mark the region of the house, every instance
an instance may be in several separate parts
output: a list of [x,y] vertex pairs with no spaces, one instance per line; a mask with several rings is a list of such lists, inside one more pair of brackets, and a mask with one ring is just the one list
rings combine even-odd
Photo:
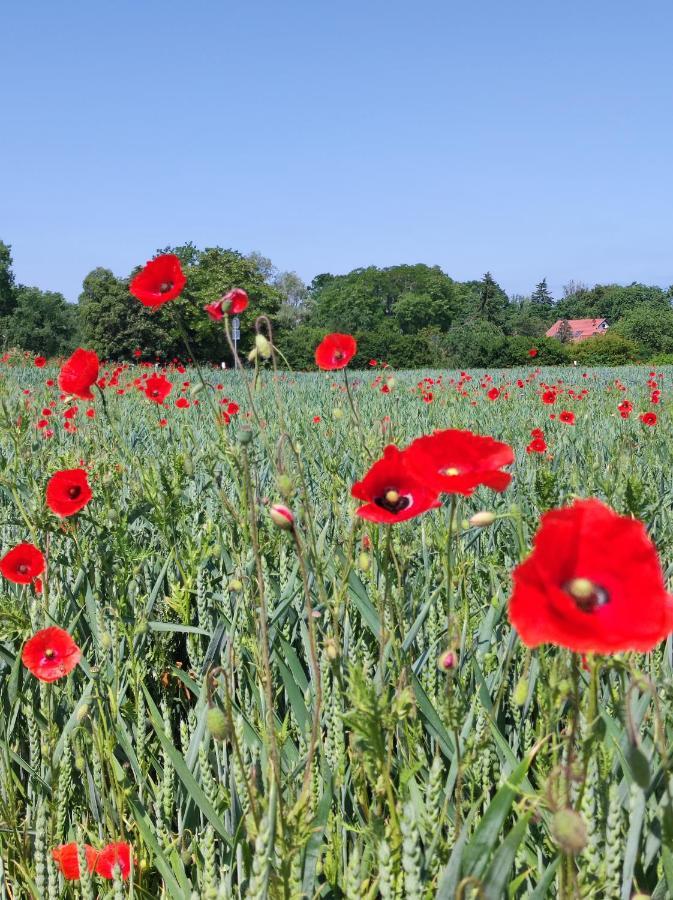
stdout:
[[567,322],[569,328],[570,336],[566,339],[573,343],[578,342],[597,335],[604,334],[609,327],[605,318],[587,318],[585,319],[571,319],[565,320],[559,319],[554,324],[546,333],[546,337],[558,337],[563,322]]

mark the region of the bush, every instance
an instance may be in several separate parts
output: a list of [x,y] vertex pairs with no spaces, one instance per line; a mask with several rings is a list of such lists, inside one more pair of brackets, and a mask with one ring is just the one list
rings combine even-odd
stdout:
[[622,365],[634,362],[638,359],[639,349],[635,343],[614,332],[608,332],[607,334],[594,336],[578,343],[569,345],[567,351],[570,358],[585,366]]

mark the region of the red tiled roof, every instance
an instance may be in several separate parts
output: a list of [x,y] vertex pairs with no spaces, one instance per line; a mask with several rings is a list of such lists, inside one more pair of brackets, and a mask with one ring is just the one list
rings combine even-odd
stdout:
[[[585,319],[571,319],[567,320],[570,330],[572,334],[571,341],[578,341],[604,332],[608,328],[605,318],[587,318]],[[547,337],[556,337],[561,325],[564,320],[559,319],[554,324],[546,333]]]

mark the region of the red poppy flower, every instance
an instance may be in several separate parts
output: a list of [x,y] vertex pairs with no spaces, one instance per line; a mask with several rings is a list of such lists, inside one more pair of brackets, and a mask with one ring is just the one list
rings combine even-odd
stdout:
[[239,288],[235,288],[223,296],[222,301],[222,306],[224,311],[232,315],[236,315],[242,312],[248,307],[249,299],[245,290]]
[[660,563],[654,546],[641,523],[627,516],[621,516],[596,499],[575,501],[570,507],[549,511],[542,517],[541,526],[534,539],[533,553],[513,571],[514,586],[509,605],[510,620],[525,644],[531,647],[544,643],[553,643],[577,652],[611,653],[630,650],[649,651],[673,630],[673,598],[666,592]]
[[547,445],[543,437],[537,436],[530,442],[526,448],[526,453],[544,453],[547,449]]
[[57,471],[49,480],[46,490],[46,501],[50,510],[57,515],[64,518],[73,515],[85,507],[91,499],[93,495],[87,479],[87,473],[83,468]]
[[431,483],[437,491],[470,495],[478,485],[483,485],[502,492],[511,482],[511,474],[500,470],[514,462],[514,454],[511,447],[488,436],[477,435],[468,430],[448,429],[415,439],[405,452],[409,468],[416,473],[422,473],[424,481]]
[[325,337],[315,350],[315,363],[321,370],[338,370],[346,367],[357,351],[357,343],[351,335],[338,333],[332,333]]
[[0,571],[7,580],[20,584],[28,584],[43,573],[45,568],[45,559],[40,550],[30,543],[21,543],[8,552],[0,561]]
[[181,397],[175,403],[176,407],[181,409],[185,409],[190,407],[190,402],[185,397]]
[[528,352],[528,356],[531,358],[535,358],[538,354],[538,352],[537,348],[531,348]]
[[499,398],[500,394],[500,390],[495,386],[488,391],[487,396],[489,400],[493,401]]
[[366,505],[357,509],[357,514],[367,520],[389,524],[406,520],[412,518],[441,505],[438,499],[438,491],[410,469],[407,464],[407,455],[392,444],[385,448],[383,457],[373,465],[362,480],[353,485],[351,492],[353,497],[366,501]]
[[22,663],[40,680],[46,682],[53,682],[69,674],[77,665],[82,653],[68,632],[56,626],[52,626],[38,632],[25,643],[22,654]]
[[99,366],[99,359],[95,352],[78,348],[63,365],[58,376],[58,385],[64,393],[90,400],[94,398],[90,387],[98,380]]
[[556,397],[556,393],[552,390],[546,390],[542,395],[542,402],[549,405],[555,403]]
[[95,866],[95,870],[97,874],[107,879],[112,879],[114,876],[114,871],[115,865],[119,867],[121,876],[124,880],[130,875],[131,859],[131,848],[128,843],[118,842],[109,844],[100,851]]
[[46,364],[47,359],[43,356],[38,356],[34,358],[34,365],[39,368],[43,368]]
[[216,300],[204,306],[203,309],[213,321],[219,321],[223,319],[224,315],[222,308],[222,300]]
[[[52,849],[52,857],[66,880],[77,880],[81,877],[77,844],[73,842]],[[87,867],[90,872],[93,872],[99,855],[97,851],[89,845],[84,845]]]
[[559,421],[567,424],[574,425],[575,423],[575,414],[571,411],[564,410],[558,415]]
[[151,375],[145,383],[144,390],[147,397],[152,401],[158,404],[162,404],[164,400],[172,390],[173,384],[162,375]]
[[657,415],[653,412],[647,412],[640,415],[640,421],[645,425],[651,427],[657,424]]
[[131,282],[129,290],[143,305],[150,307],[158,307],[180,295],[186,283],[186,277],[182,271],[179,258],[173,254],[164,254],[148,262],[142,270],[135,276]]

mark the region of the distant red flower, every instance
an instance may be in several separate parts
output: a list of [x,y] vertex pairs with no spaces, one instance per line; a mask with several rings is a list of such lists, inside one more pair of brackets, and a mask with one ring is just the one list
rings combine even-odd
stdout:
[[63,365],[58,376],[58,383],[61,390],[68,394],[89,400],[94,398],[90,387],[98,380],[99,366],[99,358],[95,352],[78,348]]
[[36,356],[33,361],[35,366],[39,368],[43,368],[46,364],[47,360],[44,356]]
[[556,399],[556,393],[552,390],[546,390],[542,395],[542,402],[548,405],[555,403]]
[[158,404],[162,404],[164,400],[172,390],[173,384],[162,375],[151,375],[145,383],[144,390],[147,397],[152,401]]
[[501,469],[514,462],[514,454],[511,447],[488,436],[477,435],[468,430],[446,429],[416,439],[406,450],[407,463],[412,472],[422,474],[424,482],[431,484],[438,492],[468,495],[472,494],[477,486],[484,485],[494,490],[503,491],[511,482],[511,475]]
[[547,445],[544,438],[539,436],[533,438],[526,448],[526,453],[544,453],[547,449]]
[[321,417],[317,415],[313,417],[313,423],[316,424],[320,423],[321,421]]
[[673,599],[666,591],[660,563],[654,546],[641,523],[627,516],[621,516],[596,499],[575,501],[571,506],[545,513],[533,544],[533,552],[513,572],[514,587],[509,603],[509,617],[524,643],[531,647],[544,643],[553,643],[577,652],[613,653],[630,650],[649,651],[673,630]]
[[222,308],[222,300],[215,300],[203,307],[204,310],[213,321],[219,321],[223,319],[224,315]]
[[222,305],[224,312],[232,315],[236,315],[242,312],[248,307],[249,301],[249,297],[245,290],[239,288],[235,288],[224,295],[222,299]]
[[20,584],[29,584],[44,572],[45,566],[45,558],[39,549],[30,543],[20,543],[3,556],[0,560],[0,571],[7,580]]
[[646,412],[639,416],[641,422],[645,425],[651,427],[657,425],[657,415],[653,412]]
[[140,349],[135,349],[133,352],[133,356],[136,358],[140,358],[142,355],[142,350]]
[[412,518],[441,505],[438,499],[438,491],[410,470],[407,464],[407,455],[392,444],[385,448],[383,457],[372,466],[362,480],[353,485],[351,492],[353,497],[367,502],[356,511],[361,518],[381,523],[391,524]]
[[499,398],[500,394],[500,390],[495,386],[488,391],[487,396],[489,400],[493,401]]
[[375,367],[378,365],[378,361],[375,359],[370,359],[369,362],[369,366],[374,367]]
[[95,870],[97,874],[107,879],[112,879],[114,876],[114,871],[115,865],[119,867],[121,876],[124,880],[130,875],[131,859],[131,848],[128,843],[118,842],[109,844],[100,851],[95,866]]
[[571,411],[564,410],[558,415],[559,421],[567,424],[574,425],[575,423],[575,414]]
[[36,678],[45,682],[53,682],[69,674],[77,665],[81,658],[81,652],[68,632],[56,626],[52,626],[38,632],[25,643],[22,653],[22,662]]
[[528,356],[531,358],[535,358],[538,354],[538,349],[536,348],[531,348],[528,352]]
[[325,337],[315,350],[315,363],[321,370],[338,370],[346,367],[357,351],[357,343],[351,335],[338,333],[332,333]]
[[[76,843],[72,842],[52,849],[52,857],[66,880],[78,880],[81,876],[78,854],[78,848]],[[90,872],[93,872],[99,855],[95,849],[86,843],[84,846],[87,867]]]
[[176,407],[181,409],[185,409],[190,407],[190,402],[185,397],[181,397],[175,403]]
[[68,517],[83,509],[91,500],[93,495],[87,479],[87,473],[83,468],[57,471],[49,480],[46,491],[46,501],[49,508],[52,512],[61,517]]
[[180,295],[186,283],[186,278],[182,270],[179,258],[173,254],[164,254],[148,262],[142,270],[135,276],[131,282],[129,290],[143,305],[150,307],[158,307]]
[[544,438],[544,434],[541,428],[534,428],[531,432],[531,437],[536,438]]

